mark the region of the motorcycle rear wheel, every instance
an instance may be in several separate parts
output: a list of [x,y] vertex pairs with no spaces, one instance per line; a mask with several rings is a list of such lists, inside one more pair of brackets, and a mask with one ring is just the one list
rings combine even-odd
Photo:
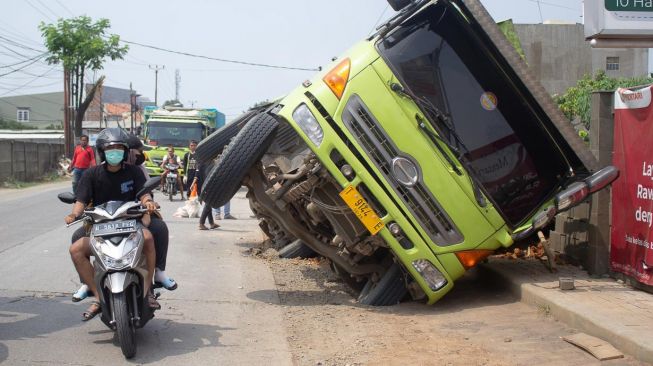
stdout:
[[116,331],[123,355],[128,359],[134,357],[137,349],[135,333],[135,327],[133,324],[129,310],[129,305],[127,301],[125,292],[112,294],[112,305],[114,317],[116,324]]

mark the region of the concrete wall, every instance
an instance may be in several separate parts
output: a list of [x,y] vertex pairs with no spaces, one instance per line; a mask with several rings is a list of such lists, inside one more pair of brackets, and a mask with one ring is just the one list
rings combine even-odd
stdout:
[[56,169],[57,169],[58,160],[64,153],[64,145],[61,143],[31,142],[12,140],[0,140],[0,181],[5,181],[10,178],[21,181],[30,181],[35,180]]
[[612,56],[619,57],[620,67],[618,71],[605,71],[611,77],[622,77],[645,76],[648,72],[648,49],[592,49],[584,38],[583,24],[516,24],[515,29],[522,45],[529,67],[539,79],[547,91],[553,94],[560,94],[573,85],[586,74],[606,69],[606,57]]

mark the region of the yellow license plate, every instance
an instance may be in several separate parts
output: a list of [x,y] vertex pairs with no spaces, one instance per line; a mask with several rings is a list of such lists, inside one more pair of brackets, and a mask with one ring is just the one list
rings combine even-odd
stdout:
[[340,196],[372,235],[374,235],[380,231],[384,226],[384,224],[373,209],[357,190],[355,187],[350,185],[340,192]]

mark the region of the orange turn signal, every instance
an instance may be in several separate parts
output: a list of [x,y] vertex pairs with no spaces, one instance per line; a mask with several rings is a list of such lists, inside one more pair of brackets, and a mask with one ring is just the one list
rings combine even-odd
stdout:
[[473,267],[493,253],[493,250],[472,250],[468,251],[455,252],[455,254],[465,269],[469,269]]
[[349,58],[346,58],[331,70],[323,79],[323,80],[332,91],[339,100],[342,96],[346,85],[349,79],[349,76],[351,63]]

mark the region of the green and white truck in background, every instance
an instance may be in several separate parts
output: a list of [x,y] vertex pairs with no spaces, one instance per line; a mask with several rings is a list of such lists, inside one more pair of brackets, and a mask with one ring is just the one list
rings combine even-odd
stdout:
[[150,176],[160,176],[163,171],[160,167],[163,158],[166,154],[168,146],[173,146],[177,155],[181,158],[188,150],[190,140],[200,141],[217,129],[225,125],[225,115],[214,108],[197,109],[191,108],[170,107],[160,108],[151,106],[144,109],[144,120],[142,128],[142,136],[147,154],[146,167]]

